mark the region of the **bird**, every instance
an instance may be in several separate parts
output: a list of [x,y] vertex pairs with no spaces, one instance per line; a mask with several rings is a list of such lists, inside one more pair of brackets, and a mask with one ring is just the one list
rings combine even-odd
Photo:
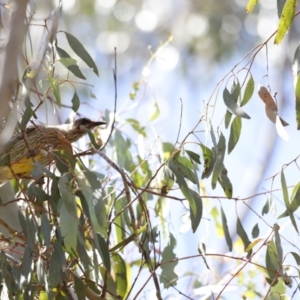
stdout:
[[20,133],[8,141],[0,155],[0,185],[11,179],[32,179],[32,173],[34,168],[37,163],[41,164],[46,167],[52,165],[55,159],[54,151],[58,151],[65,150],[72,154],[73,152],[72,143],[78,140],[86,134],[88,130],[91,130],[98,126],[107,124],[105,122],[99,121],[92,121],[87,118],[79,118],[73,123],[53,126],[45,125],[36,125],[27,127],[24,131],[24,133]]

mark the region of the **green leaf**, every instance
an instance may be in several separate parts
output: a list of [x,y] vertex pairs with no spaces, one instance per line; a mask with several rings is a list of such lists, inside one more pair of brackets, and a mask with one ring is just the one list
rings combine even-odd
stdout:
[[125,295],[127,294],[128,285],[127,272],[126,268],[126,264],[122,257],[118,254],[117,253],[113,255],[112,258],[114,262],[114,267],[115,279],[117,286],[117,290],[118,296],[119,296],[123,299],[125,299]]
[[216,161],[214,165],[212,179],[211,185],[212,183],[212,188],[215,189],[218,179],[223,167],[223,164],[226,147],[226,143],[225,138],[222,133],[221,133],[218,144],[216,148]]
[[185,178],[189,180],[195,184],[197,184],[197,176],[195,172],[191,169],[185,165],[184,165],[178,161],[173,159],[170,159],[168,163],[169,166],[172,171],[175,175],[179,173]]
[[135,82],[132,84],[133,90],[134,91],[130,93],[129,96],[131,100],[134,100],[136,97],[137,93],[139,90],[140,82]]
[[247,13],[251,13],[253,9],[258,2],[258,0],[249,0],[248,5],[247,3],[246,11]]
[[232,197],[233,189],[232,184],[230,180],[227,175],[227,170],[223,164],[222,170],[220,174],[219,173],[218,181],[222,187],[224,191],[224,192],[228,199],[231,199]]
[[290,206],[289,198],[286,182],[283,170],[281,172],[281,181],[283,196],[284,201],[287,208]]
[[87,133],[89,137],[90,141],[92,145],[95,149],[100,149],[102,145],[100,144],[102,143],[97,143],[97,142],[93,133],[89,130],[88,129]]
[[45,246],[49,246],[51,237],[51,229],[50,223],[48,219],[46,214],[44,213],[43,212],[41,219],[41,231],[43,238],[43,245]]
[[[85,80],[86,78],[82,73],[78,66],[75,64],[67,66],[69,67],[66,68],[71,72],[77,77]],[[60,48],[57,46],[56,48],[57,52],[61,58],[66,59],[72,59],[68,53],[64,50]]]
[[225,128],[227,129],[229,126],[231,120],[232,114],[229,110],[226,110],[225,119]]
[[209,177],[213,170],[214,162],[215,164],[215,159],[212,151],[208,148],[202,144],[200,144],[201,149],[202,149],[204,164],[204,169],[201,177],[202,179],[207,178]]
[[164,249],[162,253],[162,259],[161,268],[162,270],[160,278],[160,282],[163,284],[164,288],[168,288],[171,286],[176,286],[178,278],[178,276],[175,272],[174,270],[178,262],[176,259],[177,258],[174,252],[174,249],[176,245],[176,241],[173,235],[170,232],[170,238],[169,243]]
[[295,100],[296,104],[296,118],[297,126],[297,130],[300,130],[300,75],[298,75],[297,78],[295,92],[296,102]]
[[65,266],[61,264],[61,256],[58,250],[58,247],[62,247],[60,245],[56,245],[55,250],[50,260],[49,267],[49,285],[51,288],[55,288],[62,280],[62,275],[61,268]]
[[74,220],[77,219],[77,211],[75,199],[73,194],[72,193],[71,183],[70,181],[69,174],[65,174],[59,178],[59,180],[58,184],[61,196],[60,202],[64,204],[68,212],[74,219]]
[[259,230],[258,223],[256,223],[252,230],[252,238],[254,238],[254,239],[258,237],[259,235]]
[[143,136],[146,137],[146,134],[145,127],[141,126],[139,122],[135,119],[126,119],[126,123],[127,122],[131,125],[133,129]]
[[157,119],[160,114],[160,110],[157,102],[156,100],[154,103],[154,108],[150,118],[149,121],[153,121]]
[[[111,267],[110,256],[108,246],[105,239],[99,234],[94,233],[93,235],[96,237],[94,240],[96,247],[101,257],[101,259],[105,268],[109,273],[111,269]],[[105,232],[105,236],[107,235]]]
[[80,100],[76,91],[75,90],[73,97],[71,101],[72,103],[72,110],[75,112],[77,112],[79,108],[80,104]]
[[100,189],[101,187],[101,181],[100,181],[98,176],[92,171],[86,168],[82,167],[82,170],[85,177],[89,183],[92,189],[93,190]]
[[81,191],[81,195],[80,199],[83,207],[95,232],[99,233],[106,238],[107,230],[107,221],[106,210],[104,202],[100,195],[96,190],[94,194],[94,192],[89,185],[87,185],[85,179],[77,178],[78,187]]
[[231,88],[231,93],[236,103],[240,103],[238,102],[241,90],[240,84],[239,81],[235,80],[234,81]]
[[77,296],[78,300],[82,300],[86,299],[85,289],[85,285],[80,278],[75,275],[74,276],[74,282],[75,290],[76,298]]
[[61,233],[63,237],[66,250],[70,253],[71,253],[76,250],[77,246],[77,240],[78,222],[78,218],[70,214],[68,209],[66,207],[64,202],[61,206],[60,211],[60,223]]
[[279,233],[279,226],[276,224],[275,223],[273,227],[274,231],[274,234],[275,244],[277,252],[279,263],[282,264],[283,258],[283,252],[281,243],[281,239]]
[[43,189],[38,186],[34,185],[36,184],[31,184],[28,189],[28,195],[30,199],[36,198],[37,199],[39,204],[42,204],[43,201],[49,200],[49,195],[47,195]]
[[200,242],[198,247],[198,251],[199,253],[202,257],[205,264],[208,270],[209,269],[210,271],[210,268],[207,262],[206,257],[206,245],[204,243]]
[[250,116],[246,114],[242,108],[235,102],[235,99],[231,93],[225,88],[223,92],[223,99],[226,106],[229,111],[237,116],[248,119],[250,119]]
[[290,252],[293,256],[298,266],[300,266],[300,257],[297,253],[293,252]]
[[[245,231],[239,218],[237,218],[237,225],[236,223],[237,233],[238,235],[241,239],[244,245],[244,250],[246,250],[250,243],[251,243],[247,235],[246,231]],[[252,251],[251,249],[250,253],[249,251],[247,257],[249,257],[251,255]]]
[[270,208],[270,204],[268,198],[262,210],[262,215],[265,216],[263,215],[268,214]]
[[193,197],[195,195],[191,193],[191,189],[189,189],[187,184],[181,171],[179,171],[175,164],[173,159],[171,159],[168,161],[168,165],[171,170],[174,174],[176,178],[176,181],[178,184],[182,193],[187,200],[188,200],[190,207],[193,212],[194,216],[198,216],[199,215],[197,206],[195,202],[196,201],[198,200],[198,196],[195,200]]
[[36,119],[36,116],[33,110],[32,111],[33,104],[31,102],[29,97],[27,95],[24,101],[25,106],[25,110],[23,114],[22,119],[20,125],[20,129],[24,131],[27,125],[27,124],[33,115]]
[[197,163],[197,164],[201,164],[200,159],[200,155],[194,152],[189,150],[185,150],[185,151],[191,160]]
[[223,209],[221,205],[221,210],[222,226],[225,237],[225,239],[229,249],[229,251],[232,251],[232,241],[229,231],[228,227],[227,220],[226,216],[223,210]]
[[121,133],[117,130],[115,133],[114,140],[114,145],[117,156],[117,161],[119,166],[125,169],[130,172],[132,172],[135,168],[132,157],[130,150],[129,152],[130,146],[130,142],[129,140],[125,140]]
[[196,231],[200,223],[202,216],[203,209],[203,205],[202,200],[199,194],[200,193],[198,193],[191,189],[189,189],[190,193],[192,196],[194,200],[194,202],[196,206],[196,212],[195,214],[191,208],[190,209],[191,225],[193,233]]
[[230,154],[232,150],[233,150],[237,143],[239,139],[241,132],[242,125],[242,121],[240,117],[235,117],[231,125],[230,135],[228,145],[228,154]]
[[287,190],[285,191],[284,191],[286,188],[286,184],[283,172],[281,174],[282,186],[286,208],[287,208],[286,211],[279,216],[278,215],[278,219],[289,216],[294,227],[297,232],[298,232],[298,228],[293,213],[299,208],[300,204],[300,182],[294,187],[291,198],[292,198],[292,201],[286,200],[287,194]]
[[250,77],[246,85],[246,86],[243,97],[241,104],[241,106],[243,106],[247,104],[251,98],[253,94],[254,90],[254,81],[252,75],[250,75]]
[[56,102],[56,104],[57,104],[60,109],[61,107],[61,98],[60,94],[59,85],[58,81],[54,78],[50,76],[48,78],[49,85],[52,92],[55,98]]
[[266,271],[268,275],[269,279],[269,282],[271,282],[276,285],[276,281],[274,281],[278,275],[277,270],[278,272],[281,267],[278,261],[278,257],[276,251],[276,247],[273,241],[274,240],[271,240],[268,245],[266,255]]
[[74,36],[66,32],[65,32],[68,42],[73,51],[91,68],[92,68],[94,72],[98,77],[99,75],[98,70],[96,65],[89,53],[86,50],[80,41]]
[[[148,225],[147,223],[142,227],[141,227],[135,232],[131,235],[127,237],[122,239],[119,243],[109,249],[110,252],[114,252],[118,250],[119,249],[123,249],[125,246],[134,241],[136,241],[137,237],[142,233],[146,231]],[[129,221],[128,224],[130,224]]]
[[74,59],[70,57],[65,57],[67,58],[62,58],[58,60],[59,62],[67,68],[72,65],[76,65],[77,61]]
[[277,9],[278,17],[279,19],[282,14],[283,9],[286,2],[286,0],[277,0]]
[[[27,282],[31,282],[30,281],[32,274],[33,270],[32,261],[33,263],[32,251],[29,247],[25,247],[24,255],[23,256],[23,260],[21,268],[21,273],[24,278]],[[3,268],[3,265],[1,265],[1,268]]]
[[296,6],[297,4],[297,0],[287,0],[283,8],[282,13],[280,18],[276,36],[275,35],[275,39],[274,43],[276,44],[279,44],[282,40],[288,30],[289,29],[294,18]]

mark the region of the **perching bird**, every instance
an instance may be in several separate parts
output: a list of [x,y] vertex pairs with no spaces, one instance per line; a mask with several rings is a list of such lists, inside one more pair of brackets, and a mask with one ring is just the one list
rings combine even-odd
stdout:
[[25,140],[22,134],[18,134],[9,141],[0,155],[0,184],[14,178],[17,179],[28,179],[32,178],[32,172],[36,163],[39,163],[45,166],[51,165],[54,161],[54,151],[64,150],[72,153],[72,143],[76,141],[87,133],[87,130],[91,130],[97,126],[106,124],[105,122],[97,121],[92,121],[86,118],[77,119],[73,124],[67,124],[55,126],[51,126],[37,125],[26,128],[25,133]]

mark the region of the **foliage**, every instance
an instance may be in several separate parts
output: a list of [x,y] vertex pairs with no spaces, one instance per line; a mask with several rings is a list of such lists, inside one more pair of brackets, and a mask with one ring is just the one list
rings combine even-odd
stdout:
[[[123,117],[118,109],[116,56],[113,73],[115,82],[115,101],[113,110],[106,109],[102,117],[108,125],[105,131],[88,132],[88,149],[77,151],[73,158],[65,153],[55,153],[55,167],[47,168],[36,163],[32,178],[38,178],[42,172],[45,180],[11,180],[14,199],[7,202],[2,200],[2,206],[8,209],[18,201],[18,219],[11,223],[0,219],[0,225],[10,233],[0,240],[6,243],[0,254],[0,279],[2,283],[1,296],[14,299],[138,299],[151,288],[158,299],[167,298],[170,290],[178,291],[188,299],[197,299],[201,293],[205,299],[213,295],[215,300],[223,297],[230,288],[243,287],[239,293],[244,299],[257,296],[269,299],[287,292],[299,278],[300,252],[298,247],[285,240],[295,251],[286,250],[278,223],[271,225],[263,219],[275,208],[272,189],[263,194],[268,198],[260,214],[246,202],[260,195],[243,198],[236,196],[236,188],[230,178],[231,166],[227,161],[241,141],[244,129],[250,126],[251,116],[247,114],[247,106],[254,97],[255,84],[262,79],[252,73],[252,66],[257,56],[270,42],[281,43],[294,20],[297,1],[288,1],[284,5],[279,1],[280,18],[277,32],[252,50],[221,79],[211,96],[205,103],[205,111],[195,126],[186,133],[181,131],[182,113],[178,123],[178,135],[175,143],[152,138],[151,128],[162,112],[159,100],[155,98],[148,128],[135,117]],[[11,91],[10,111],[6,123],[21,111],[15,110],[16,102],[22,109],[17,129],[24,130],[30,122],[35,123],[47,111],[47,104],[60,113],[65,109],[70,114],[78,115],[85,105],[93,106],[91,99],[83,101],[82,96],[89,89],[90,98],[95,98],[88,83],[88,72],[81,66],[88,66],[97,77],[101,72],[88,49],[76,34],[60,30],[61,1],[42,27],[44,34],[37,51],[32,42],[35,29],[34,10],[27,15],[25,24],[29,24],[21,51],[23,75]],[[286,211],[278,215],[274,213],[277,222],[289,217],[294,232],[298,234],[297,215],[300,204],[300,183],[296,184],[290,194],[285,175],[286,169],[293,163],[297,164],[298,157],[283,167],[272,179],[280,176],[282,197]],[[180,256],[176,230],[172,229],[176,209],[180,206],[187,229],[200,241],[194,256]],[[218,259],[221,264],[230,259],[230,272],[209,285],[194,272],[183,273],[178,266],[186,260],[201,263],[202,271],[211,270]],[[289,125],[278,116],[278,107],[268,89],[260,86],[259,94],[265,105],[267,117],[274,122],[279,136],[287,137],[284,126]],[[201,240],[199,236],[205,229],[207,215],[214,226],[213,236],[224,240],[230,253],[213,247],[213,242]],[[296,51],[293,66],[295,81],[295,111],[298,130],[300,126],[299,46]],[[251,233],[238,212],[237,205],[246,205],[260,220],[254,224]],[[145,77],[132,84],[134,90],[127,97],[138,106]],[[171,38],[151,53],[144,71],[149,69],[162,50],[172,42]],[[223,120],[216,125],[212,108],[223,104]],[[230,228],[226,210],[229,206],[235,213],[235,229]],[[189,277],[191,289],[183,287],[179,281],[185,277]],[[246,10],[251,13],[258,1],[249,0]],[[255,277],[266,279],[267,289],[263,284],[255,285]],[[66,88],[72,96],[69,102],[65,101]],[[216,205],[208,202],[213,200],[220,202]],[[287,257],[292,257],[292,263],[287,263]],[[8,9],[7,18],[12,17]],[[297,286],[293,293],[299,293]]]

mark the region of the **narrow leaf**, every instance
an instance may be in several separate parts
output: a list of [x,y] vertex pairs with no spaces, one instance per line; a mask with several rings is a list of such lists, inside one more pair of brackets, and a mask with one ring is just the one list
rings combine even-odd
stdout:
[[149,119],[149,121],[153,121],[157,119],[160,113],[160,111],[157,101],[155,101],[154,104],[154,108],[152,113]]
[[77,112],[79,108],[80,104],[80,101],[77,93],[75,90],[73,97],[71,101],[72,103],[72,110],[75,112]]
[[215,161],[215,159],[212,151],[208,148],[202,144],[200,146],[202,150],[204,163],[204,169],[201,177],[202,179],[207,178],[209,177],[212,172]]
[[225,128],[227,129],[229,126],[231,120],[232,114],[229,110],[226,110],[225,119]]
[[267,200],[262,210],[262,215],[265,216],[263,215],[268,214],[270,207],[270,203],[268,199]]
[[59,106],[57,107],[61,107],[61,99],[59,87],[59,84],[57,80],[50,76],[48,78],[49,85],[52,92],[55,98],[56,102],[56,104]]
[[160,282],[163,284],[164,288],[167,288],[171,286],[175,286],[177,282],[178,278],[178,276],[175,272],[174,270],[178,262],[176,259],[177,258],[174,251],[176,244],[176,240],[172,234],[170,234],[170,239],[169,243],[164,249],[162,253],[162,259],[161,268],[162,270],[160,278]]
[[300,266],[300,257],[297,253],[293,252],[290,252],[293,256],[298,266]]
[[[237,218],[237,225],[236,223],[237,233],[238,235],[241,239],[244,245],[245,253],[248,246],[249,246],[251,242],[250,241],[245,230],[244,229],[241,222],[239,218]],[[251,249],[249,253],[248,251],[248,255],[251,255],[252,250]]]
[[300,130],[300,75],[298,75],[296,81],[295,93],[296,101],[295,100],[296,104],[296,118],[297,126],[297,130]]
[[77,61],[76,60],[71,58],[71,57],[67,58],[62,58],[58,60],[61,64],[62,64],[67,68],[72,65],[76,65]]
[[279,263],[282,264],[283,258],[283,251],[281,243],[281,239],[279,233],[279,226],[276,224],[275,223],[273,227],[274,231],[274,234],[275,244],[277,252]]
[[96,65],[89,53],[86,50],[80,41],[74,36],[66,32],[65,32],[68,42],[73,51],[91,68],[92,68],[94,72],[98,77],[99,75],[98,70]]
[[[86,79],[86,78],[82,73],[77,64],[76,63],[68,66],[66,66],[68,70],[74,74],[77,77],[81,79]],[[60,48],[57,46],[56,48],[57,52],[61,58],[68,59],[70,59],[71,58],[69,54],[64,50]]]
[[252,75],[250,75],[250,77],[246,85],[246,86],[243,97],[241,104],[241,106],[243,106],[247,104],[251,98],[254,92],[254,81]]
[[175,175],[179,173],[185,178],[189,180],[195,184],[197,184],[197,177],[195,172],[191,169],[185,165],[184,165],[178,161],[173,159],[171,159],[168,164],[170,168]]
[[256,223],[252,230],[252,238],[257,238],[259,234],[259,230],[258,223]]
[[197,164],[201,164],[200,159],[200,155],[194,152],[189,150],[185,150],[191,160],[197,163]]
[[126,274],[127,276],[126,264],[122,257],[118,254],[114,254],[112,258],[113,258],[114,263],[114,267],[115,279],[117,286],[117,290],[118,296],[122,297],[124,299],[127,292],[128,286],[128,280]]
[[228,145],[228,154],[230,154],[232,150],[233,150],[237,143],[240,137],[242,125],[242,121],[240,117],[235,117],[231,125],[230,135]]
[[232,197],[233,189],[232,184],[228,176],[227,175],[227,170],[223,164],[222,170],[218,178],[218,181],[222,187],[224,191],[224,192],[228,199],[231,199]]
[[281,172],[281,185],[282,189],[283,197],[285,204],[285,205],[288,209],[290,204],[289,201],[289,197],[288,193],[287,186],[283,170]]
[[283,8],[281,16],[279,21],[279,25],[277,30],[277,34],[276,34],[274,43],[277,44],[279,44],[282,40],[286,33],[290,27],[294,17],[296,8],[297,0],[287,0]]
[[225,138],[221,132],[220,138],[218,144],[216,148],[216,153],[217,153],[216,157],[216,161],[214,165],[212,179],[211,185],[212,183],[212,188],[215,189],[217,181],[222,170],[224,158],[226,148],[226,144]]
[[276,279],[278,275],[277,274],[277,270],[279,269],[279,265],[276,260],[277,254],[276,256],[276,251],[275,246],[273,241],[271,240],[268,245],[266,253],[266,271],[268,275],[268,282],[273,285],[274,285],[277,283],[278,279]]
[[198,247],[198,251],[200,255],[201,255],[204,262],[208,270],[209,269],[210,271],[210,268],[207,262],[206,257],[206,245],[202,242],[200,242]]
[[260,238],[261,239],[257,239],[251,242],[245,250],[245,252],[248,252],[252,250],[255,246],[256,245],[263,240]]
[[85,285],[80,278],[74,275],[74,280],[75,292],[78,299],[86,299],[85,289]]
[[242,108],[236,103],[234,98],[232,94],[225,88],[223,92],[223,99],[226,106],[229,111],[237,116],[248,119],[250,119],[250,116],[246,114]]
[[195,212],[191,209],[190,208],[191,226],[194,234],[199,225],[202,217],[203,207],[202,199],[201,198],[199,194],[193,190],[189,189],[190,193],[193,198],[196,208],[196,212],[194,213]]
[[71,215],[68,211],[66,207],[63,202],[60,211],[60,226],[62,235],[64,239],[64,243],[65,247],[69,253],[71,253],[76,250],[77,244],[78,219]]
[[232,241],[229,231],[227,221],[227,219],[222,207],[221,205],[221,213],[222,223],[222,227],[224,232],[227,245],[228,245],[229,251],[232,251]]
[[277,8],[278,18],[280,18],[282,14],[283,9],[286,2],[286,0],[277,0]]
[[247,13],[251,13],[253,9],[258,2],[258,0],[249,0],[248,5],[247,3],[246,11]]

